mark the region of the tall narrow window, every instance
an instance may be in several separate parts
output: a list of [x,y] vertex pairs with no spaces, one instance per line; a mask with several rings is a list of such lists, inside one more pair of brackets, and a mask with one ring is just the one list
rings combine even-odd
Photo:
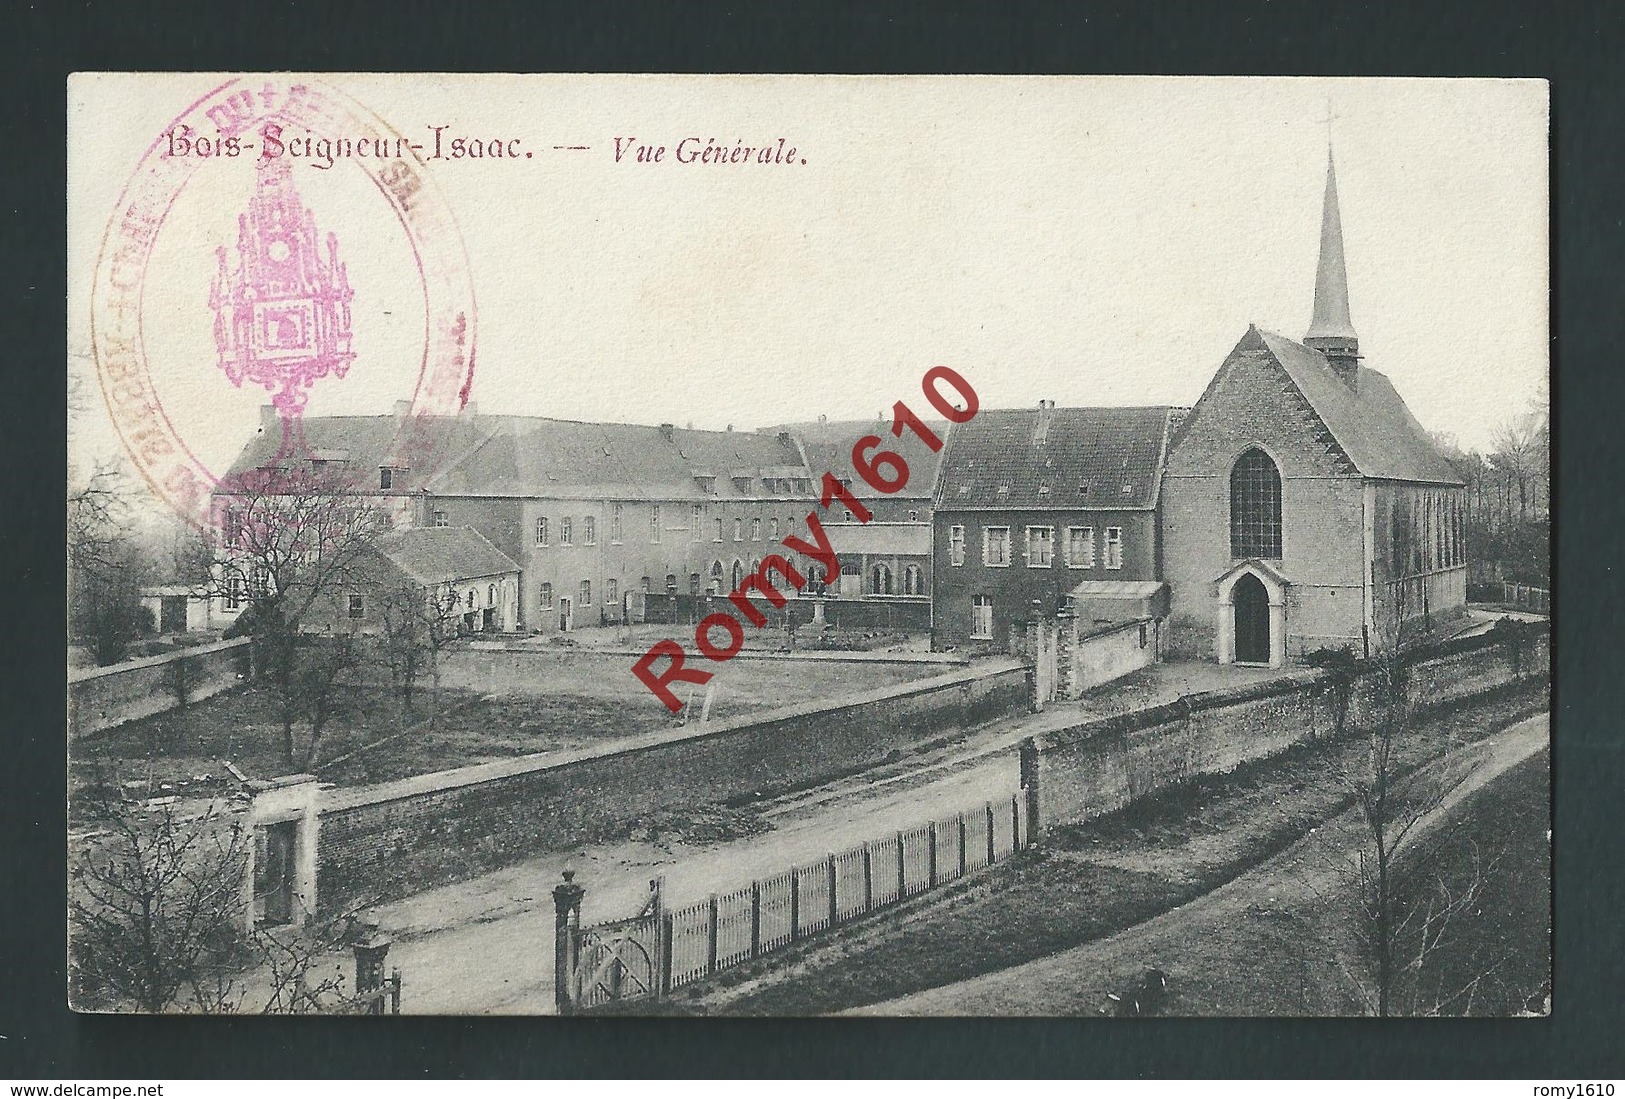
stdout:
[[1259,448],[1251,448],[1240,457],[1233,468],[1230,481],[1230,525],[1232,558],[1281,558],[1281,478],[1273,460]]
[[605,581],[605,602],[612,605],[619,602],[619,588],[618,581],[614,579],[610,579]]
[[547,517],[537,517],[535,524],[535,544],[538,546],[547,546],[549,543],[549,521]]
[[610,540],[613,545],[622,543],[623,533],[624,505],[620,503],[614,503],[611,508],[610,527]]
[[553,606],[553,594],[552,583],[544,582],[539,585],[539,604],[542,609],[551,609]]
[[1069,568],[1092,568],[1095,564],[1095,554],[1094,531],[1092,527],[1069,527],[1067,531],[1066,554],[1066,562]]
[[972,601],[972,613],[971,638],[989,640],[993,638],[993,608],[991,596],[977,594]]
[[990,567],[1009,567],[1009,527],[983,527],[983,565]]
[[963,566],[965,558],[965,528],[961,525],[952,525],[949,531],[949,558],[951,566]]
[[579,603],[584,607],[591,604],[592,600],[592,589],[590,580],[583,580],[580,582]]
[[691,541],[701,541],[703,537],[704,507],[700,504],[692,504],[691,509],[691,520],[690,524],[691,536]]
[[1029,568],[1051,568],[1053,553],[1053,527],[1045,527],[1029,526],[1027,530],[1027,563]]
[[650,518],[650,543],[657,543],[661,541],[662,520],[660,504],[652,504]]
[[562,517],[559,526],[559,540],[561,545],[568,546],[573,545],[573,529],[571,517]]
[[1123,558],[1123,541],[1121,528],[1113,527],[1107,527],[1105,533],[1104,558],[1104,567],[1110,570],[1122,568]]
[[586,545],[594,545],[596,542],[596,521],[594,516],[587,516],[583,518],[583,527],[584,541]]

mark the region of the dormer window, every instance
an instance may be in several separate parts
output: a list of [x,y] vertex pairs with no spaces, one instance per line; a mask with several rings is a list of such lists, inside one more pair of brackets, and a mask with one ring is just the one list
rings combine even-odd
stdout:
[[380,467],[379,486],[380,490],[391,490],[397,482],[407,471],[404,467],[387,467]]
[[1121,487],[1121,495],[1125,498],[1131,497],[1133,494],[1133,490],[1131,484],[1123,484]]
[[751,478],[747,476],[745,477],[735,477],[731,478],[734,490],[742,494],[748,494],[751,490]]
[[717,493],[716,482],[715,476],[696,476],[695,479],[701,491],[713,495]]

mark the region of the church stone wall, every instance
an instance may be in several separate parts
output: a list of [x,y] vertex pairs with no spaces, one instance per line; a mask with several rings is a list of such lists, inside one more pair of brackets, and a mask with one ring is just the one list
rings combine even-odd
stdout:
[[1323,426],[1267,350],[1242,347],[1231,353],[1170,452],[1162,493],[1163,553],[1172,598],[1170,647],[1186,652],[1190,635],[1200,636],[1204,659],[1216,657],[1212,640],[1217,612],[1215,580],[1233,564],[1229,538],[1229,474],[1235,459],[1250,446],[1259,445],[1275,459],[1282,477],[1282,558],[1277,566],[1290,582],[1286,621],[1288,654],[1295,655],[1321,647],[1348,644],[1360,648],[1364,615],[1363,480],[1326,435]]

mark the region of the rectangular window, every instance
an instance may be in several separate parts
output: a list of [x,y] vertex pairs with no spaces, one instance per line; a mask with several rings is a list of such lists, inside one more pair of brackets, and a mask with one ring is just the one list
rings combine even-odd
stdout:
[[1095,564],[1095,551],[1094,530],[1090,527],[1069,527],[1067,531],[1066,554],[1066,565],[1071,568],[1092,568]]
[[619,600],[618,580],[611,579],[606,581],[605,588],[605,602],[612,605],[617,604]]
[[570,517],[562,517],[559,524],[559,543],[564,546],[569,546],[573,545],[573,519]]
[[1027,564],[1029,568],[1048,568],[1052,566],[1053,548],[1053,528],[1046,526],[1029,526],[1027,530]]
[[769,540],[776,541],[779,539],[779,520],[776,516],[769,520]]
[[364,597],[359,594],[351,594],[348,598],[348,617],[353,620],[365,618],[365,614]]
[[955,567],[962,566],[965,560],[965,528],[961,525],[952,525],[949,531],[949,557],[950,565]]
[[579,603],[584,607],[591,604],[592,600],[592,592],[590,580],[584,580],[580,582],[579,599]]
[[1010,562],[1009,551],[1009,527],[984,527],[983,532],[983,565],[990,567],[1008,567]]
[[449,518],[447,512],[440,510],[433,511],[433,526],[443,528],[449,526]]
[[550,609],[554,606],[553,595],[553,589],[551,583],[544,582],[539,585],[539,606],[543,609]]
[[614,503],[611,510],[610,540],[613,545],[622,543],[623,532],[624,504]]
[[535,544],[538,546],[545,546],[549,545],[549,519],[546,517],[538,517],[535,522]]
[[715,519],[715,526],[714,541],[721,543],[724,539],[725,524],[722,518]]
[[652,504],[651,508],[650,521],[650,543],[661,543],[662,524],[661,509],[660,504]]
[[696,504],[691,506],[691,519],[690,528],[692,541],[701,541],[703,537],[704,510],[703,505]]
[[1121,569],[1123,562],[1123,541],[1121,528],[1113,527],[1107,527],[1105,534],[1104,565],[1105,569]]
[[753,518],[751,522],[750,537],[751,541],[760,541],[762,532],[762,522],[760,518]]
[[737,542],[743,540],[743,520],[736,517],[734,521],[733,536],[733,540]]
[[233,508],[227,508],[224,513],[223,521],[225,544],[229,547],[235,547],[240,545],[242,540],[242,517],[240,512]]
[[243,582],[240,576],[234,575],[228,578],[225,601],[226,610],[239,610],[243,601]]
[[972,612],[971,635],[972,639],[989,640],[993,639],[993,606],[991,597],[986,595],[976,595],[972,601]]
[[392,485],[394,470],[388,467],[384,467],[380,468],[379,486],[381,490],[387,490],[391,489]]
[[594,516],[588,516],[583,518],[583,526],[584,544],[589,545],[596,545],[596,521]]
[[649,594],[651,590],[651,578],[648,576],[643,576],[640,581],[642,593]]

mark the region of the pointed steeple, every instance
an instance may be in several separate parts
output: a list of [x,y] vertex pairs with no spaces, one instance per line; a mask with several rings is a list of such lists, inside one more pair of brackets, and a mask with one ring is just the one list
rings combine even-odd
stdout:
[[1358,341],[1350,318],[1347,277],[1333,158],[1329,145],[1320,246],[1312,318],[1303,343],[1323,353],[1339,375],[1351,381],[1356,377],[1358,368]]

